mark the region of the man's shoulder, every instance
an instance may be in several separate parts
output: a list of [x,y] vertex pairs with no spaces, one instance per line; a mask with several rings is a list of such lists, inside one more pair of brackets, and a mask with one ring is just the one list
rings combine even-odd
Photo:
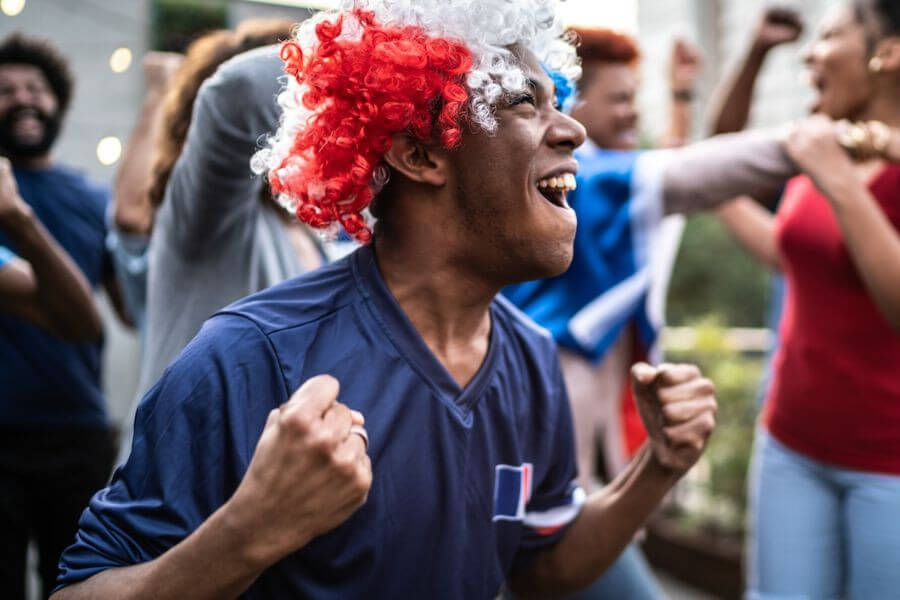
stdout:
[[242,299],[222,309],[216,316],[228,315],[242,318],[254,323],[259,330],[267,336],[286,330],[296,330],[317,322],[326,317],[340,312],[356,303],[360,298],[350,264],[351,256],[271,287]]
[[498,295],[493,302],[494,315],[510,336],[512,343],[527,350],[530,354],[537,355],[540,361],[557,362],[557,348],[551,333],[546,329],[537,323],[508,299],[502,295]]

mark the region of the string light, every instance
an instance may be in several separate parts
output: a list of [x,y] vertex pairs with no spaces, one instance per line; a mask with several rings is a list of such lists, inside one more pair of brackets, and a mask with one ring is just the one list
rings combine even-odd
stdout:
[[25,6],[25,0],[0,0],[0,9],[6,16],[15,16],[22,12]]
[[113,51],[110,57],[109,63],[111,70],[115,73],[121,73],[127,70],[131,65],[133,58],[133,54],[130,48],[124,47],[120,47]]
[[110,166],[118,161],[121,155],[122,149],[121,141],[117,137],[109,136],[101,139],[98,143],[96,151],[97,157],[100,163],[106,166]]

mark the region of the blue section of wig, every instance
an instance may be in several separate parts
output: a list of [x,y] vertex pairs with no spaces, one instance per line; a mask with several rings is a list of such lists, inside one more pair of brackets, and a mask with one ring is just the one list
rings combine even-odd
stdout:
[[570,80],[560,72],[555,70],[549,69],[546,65],[542,65],[545,71],[555,84],[555,91],[557,103],[561,111],[568,113],[575,102],[575,87],[574,82]]

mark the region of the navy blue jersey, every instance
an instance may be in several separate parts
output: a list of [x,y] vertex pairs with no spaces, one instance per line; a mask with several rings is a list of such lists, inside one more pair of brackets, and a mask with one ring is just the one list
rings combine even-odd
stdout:
[[373,249],[369,245],[334,264],[242,300],[212,317],[139,405],[131,457],[83,513],[76,542],[62,555],[60,584],[70,584],[105,569],[151,560],[184,538],[230,497],[245,473],[269,411],[283,403],[308,377],[331,373],[341,383],[340,401],[365,414],[374,479],[367,503],[346,522],[270,568],[247,590],[246,598],[494,598],[509,572],[527,567],[538,552],[555,543],[579,510],[582,494],[573,484],[576,474],[571,418],[553,340],[503,299],[491,303],[491,341],[482,367],[463,390],[433,355],[395,301],[378,272]]
[[[75,343],[64,341],[24,319],[7,315],[0,316],[0,427],[31,428],[50,428],[69,425],[105,427],[107,422],[100,380],[101,341]],[[82,174],[64,167],[57,166],[37,171],[13,169],[20,194],[49,232],[73,259],[93,288],[98,286],[112,269],[105,247],[106,232],[104,215],[108,198],[108,190],[89,182]],[[0,233],[0,243],[15,252],[17,248]]]

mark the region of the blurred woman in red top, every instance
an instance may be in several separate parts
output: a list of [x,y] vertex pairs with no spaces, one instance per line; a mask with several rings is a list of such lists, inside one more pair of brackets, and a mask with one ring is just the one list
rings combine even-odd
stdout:
[[[813,130],[788,142],[788,152],[805,175],[791,181],[775,219],[762,212],[744,215],[738,236],[760,259],[785,271],[789,291],[780,333],[782,345],[775,359],[775,378],[762,419],[751,476],[748,598],[895,598],[900,588],[900,367],[900,164],[900,128],[900,3],[895,0],[848,0],[832,8],[805,57],[817,95],[813,111],[824,116],[808,125]],[[847,127],[841,146],[828,134],[830,119],[846,119],[859,125]]]

